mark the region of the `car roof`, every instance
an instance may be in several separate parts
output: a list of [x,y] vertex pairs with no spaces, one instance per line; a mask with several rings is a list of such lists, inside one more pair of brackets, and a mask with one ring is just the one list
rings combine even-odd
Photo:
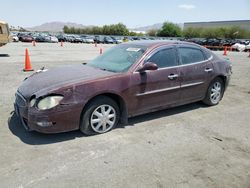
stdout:
[[175,40],[140,40],[138,41],[132,41],[127,43],[127,44],[131,44],[144,46],[148,48],[164,45],[182,44],[190,45],[195,46],[200,46],[194,43],[187,42]]

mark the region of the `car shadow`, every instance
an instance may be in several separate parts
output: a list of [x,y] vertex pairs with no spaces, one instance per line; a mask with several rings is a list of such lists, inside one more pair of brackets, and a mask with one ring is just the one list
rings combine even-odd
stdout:
[[11,132],[16,136],[23,142],[30,145],[44,145],[61,142],[76,139],[74,138],[87,137],[79,131],[73,131],[64,133],[50,134],[44,134],[33,131],[31,132],[27,131],[22,125],[20,120],[14,112],[11,115],[8,120],[8,125]]
[[126,126],[134,126],[135,124],[156,119],[173,115],[181,113],[188,111],[195,110],[200,108],[204,108],[208,107],[208,106],[201,102],[195,102],[197,103],[193,103],[181,106],[171,108],[158,111],[149,113],[147,114],[137,116],[129,119],[128,124],[124,125],[119,125],[118,128],[122,128]]
[[[9,118],[8,121],[8,125],[11,132],[16,136],[23,142],[30,145],[44,145],[56,143],[76,139],[76,138],[87,137],[87,136],[83,134],[79,131],[73,131],[64,133],[50,134],[44,134],[36,132],[35,131],[31,132],[25,130],[16,114],[13,112]],[[203,108],[207,107],[207,106],[199,102],[198,103],[194,103],[182,106],[159,111],[146,114],[134,117],[129,119],[128,124],[122,125],[120,125],[116,128],[123,128],[127,126],[133,126],[138,123],[140,123],[159,118],[181,113],[188,111],[194,110],[199,108]]]
[[9,54],[0,54],[0,57],[10,57]]

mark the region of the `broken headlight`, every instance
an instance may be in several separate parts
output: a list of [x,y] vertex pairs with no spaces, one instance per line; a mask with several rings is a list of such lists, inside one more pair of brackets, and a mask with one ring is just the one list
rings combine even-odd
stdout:
[[64,97],[59,95],[56,95],[52,96],[48,96],[42,99],[41,98],[37,105],[38,109],[43,110],[51,109],[52,108],[58,105],[63,98]]

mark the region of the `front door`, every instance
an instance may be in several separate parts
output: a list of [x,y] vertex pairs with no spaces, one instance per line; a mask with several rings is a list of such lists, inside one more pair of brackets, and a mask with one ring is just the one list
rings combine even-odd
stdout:
[[138,114],[155,110],[167,106],[175,105],[180,98],[180,83],[178,63],[177,52],[175,47],[162,47],[155,50],[146,57],[144,63],[151,62],[157,64],[158,69],[153,71],[146,71],[142,73],[134,72],[131,76],[131,91],[134,96],[134,102],[130,111],[135,114]]

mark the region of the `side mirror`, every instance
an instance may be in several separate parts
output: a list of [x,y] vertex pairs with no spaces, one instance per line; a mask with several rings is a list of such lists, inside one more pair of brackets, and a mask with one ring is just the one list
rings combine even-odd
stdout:
[[151,62],[147,62],[141,66],[137,71],[141,73],[145,72],[147,70],[157,70],[158,68],[158,67],[155,63]]

